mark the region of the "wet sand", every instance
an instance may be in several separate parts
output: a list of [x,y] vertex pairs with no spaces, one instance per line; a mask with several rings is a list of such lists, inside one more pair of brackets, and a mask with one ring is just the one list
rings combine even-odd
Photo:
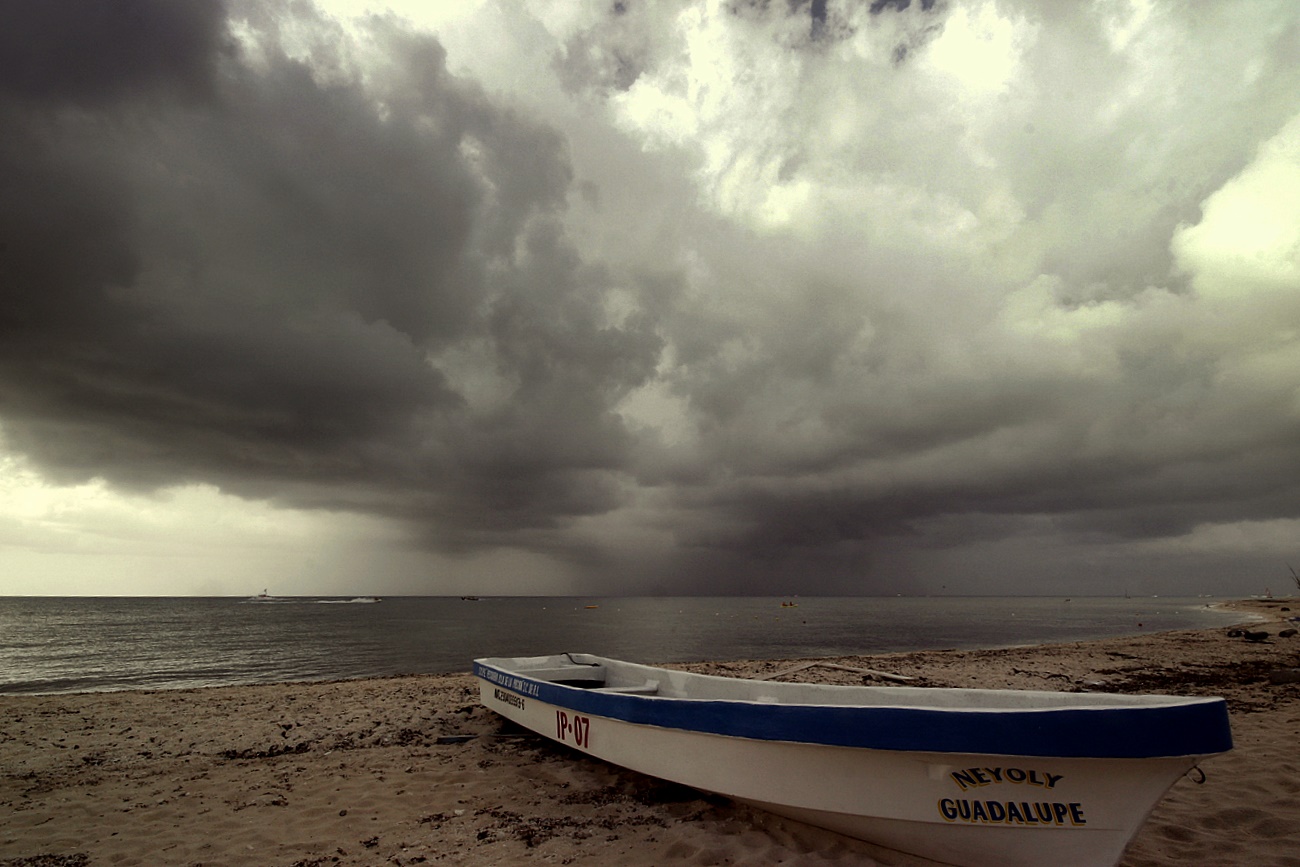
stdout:
[[[480,706],[469,674],[175,691],[0,697],[0,867],[75,867],[79,865],[257,865],[261,867],[444,864],[919,865],[930,863],[610,766],[513,727]],[[1205,783],[1182,778],[1155,810],[1120,862],[1129,867],[1194,864],[1300,865],[1300,685],[1283,673],[1300,667],[1300,636],[1279,636],[1300,613],[1300,600],[1250,600],[1231,605],[1256,621],[1234,629],[1167,632],[1091,642],[994,650],[937,651],[828,659],[819,661],[913,677],[921,685],[1221,695],[1229,700],[1236,750],[1204,762]],[[681,664],[692,671],[760,677],[796,667],[806,660]],[[863,674],[819,664],[784,675],[787,680],[862,683]],[[1268,632],[1257,642],[1239,632]]]

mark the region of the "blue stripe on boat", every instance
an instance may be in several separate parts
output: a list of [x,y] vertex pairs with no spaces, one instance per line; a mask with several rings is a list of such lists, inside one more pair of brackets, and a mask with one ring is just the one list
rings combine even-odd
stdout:
[[1132,758],[1214,754],[1232,749],[1227,706],[1220,698],[1159,706],[1109,706],[1050,709],[943,709],[833,705],[787,705],[715,700],[652,698],[599,692],[551,683],[475,662],[473,674],[520,695],[581,713],[638,724],[754,739],[902,751],[1056,757]]

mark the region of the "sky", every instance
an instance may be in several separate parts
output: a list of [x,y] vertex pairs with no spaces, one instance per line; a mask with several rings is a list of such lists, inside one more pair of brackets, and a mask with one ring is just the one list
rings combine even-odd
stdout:
[[0,594],[105,595],[338,594],[1247,594],[1287,591],[1300,556],[1300,6],[1290,1],[821,0],[329,2],[213,0],[0,0]]

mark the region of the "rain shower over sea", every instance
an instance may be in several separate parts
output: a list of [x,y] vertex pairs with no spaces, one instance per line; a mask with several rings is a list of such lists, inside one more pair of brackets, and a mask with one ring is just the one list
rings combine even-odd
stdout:
[[790,598],[719,597],[623,598],[507,597],[464,599],[458,597],[314,598],[78,598],[0,597],[0,694],[139,689],[164,689],[469,671],[472,658],[580,651],[650,663],[710,660],[807,658],[941,648],[967,648],[1067,642],[1162,630],[1215,627],[1240,620],[1240,615],[1211,608],[1212,599],[1073,597],[910,597]]

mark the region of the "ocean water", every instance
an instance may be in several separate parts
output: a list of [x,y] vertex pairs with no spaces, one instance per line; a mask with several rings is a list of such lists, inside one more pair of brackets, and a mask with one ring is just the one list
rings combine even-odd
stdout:
[[1224,626],[1240,617],[1210,608],[1208,599],[909,597],[796,598],[520,598],[391,597],[381,600],[296,597],[267,601],[231,598],[64,598],[0,597],[0,693],[18,694],[133,689],[160,689],[468,671],[475,657],[532,655],[580,651],[644,662],[794,658],[942,648],[967,648],[1062,642],[1162,630]]

